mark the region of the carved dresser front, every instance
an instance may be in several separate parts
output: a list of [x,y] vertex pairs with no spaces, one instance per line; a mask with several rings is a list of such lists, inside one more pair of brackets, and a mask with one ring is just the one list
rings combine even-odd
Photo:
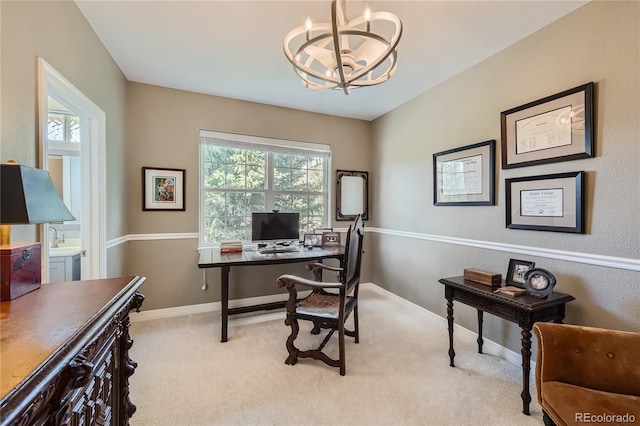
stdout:
[[127,425],[136,408],[129,398],[129,379],[137,365],[127,354],[133,343],[129,333],[129,311],[141,308],[144,297],[138,290],[144,281],[143,276],[44,284],[39,289],[10,301],[1,302],[0,333],[0,425]]

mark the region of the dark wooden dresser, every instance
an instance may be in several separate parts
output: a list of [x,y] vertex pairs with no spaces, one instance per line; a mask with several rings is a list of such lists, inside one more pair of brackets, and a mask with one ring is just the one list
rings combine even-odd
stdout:
[[127,425],[136,408],[129,398],[129,379],[137,365],[127,354],[133,342],[129,334],[129,311],[140,308],[145,297],[137,291],[145,277],[125,277],[119,278],[45,284],[39,289],[13,300],[1,302],[0,328],[0,425]]

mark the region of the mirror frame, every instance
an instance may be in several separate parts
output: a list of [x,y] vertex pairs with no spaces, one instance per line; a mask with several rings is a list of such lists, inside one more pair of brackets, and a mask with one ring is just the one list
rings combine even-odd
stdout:
[[368,220],[369,213],[368,186],[368,171],[338,170],[336,172],[336,221],[346,221],[355,219],[357,215],[346,215],[342,213],[343,198],[348,196],[350,194],[344,194],[343,192],[342,177],[359,177],[363,179],[363,207],[361,215],[363,220]]

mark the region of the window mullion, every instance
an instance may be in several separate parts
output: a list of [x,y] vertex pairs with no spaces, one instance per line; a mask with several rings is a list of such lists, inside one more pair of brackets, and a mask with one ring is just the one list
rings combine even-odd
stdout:
[[267,152],[266,176],[265,201],[265,210],[270,211],[274,209],[275,203],[274,178],[274,154],[271,152]]

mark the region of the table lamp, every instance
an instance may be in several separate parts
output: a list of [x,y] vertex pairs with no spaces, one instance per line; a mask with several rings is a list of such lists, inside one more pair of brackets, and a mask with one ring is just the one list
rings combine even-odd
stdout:
[[0,297],[2,301],[11,300],[41,287],[41,248],[39,242],[29,243],[10,243],[10,224],[39,224],[53,222],[60,222],[75,219],[58,194],[48,172],[44,170],[18,165],[11,161],[6,164],[0,164],[0,268],[1,275],[0,286]]

